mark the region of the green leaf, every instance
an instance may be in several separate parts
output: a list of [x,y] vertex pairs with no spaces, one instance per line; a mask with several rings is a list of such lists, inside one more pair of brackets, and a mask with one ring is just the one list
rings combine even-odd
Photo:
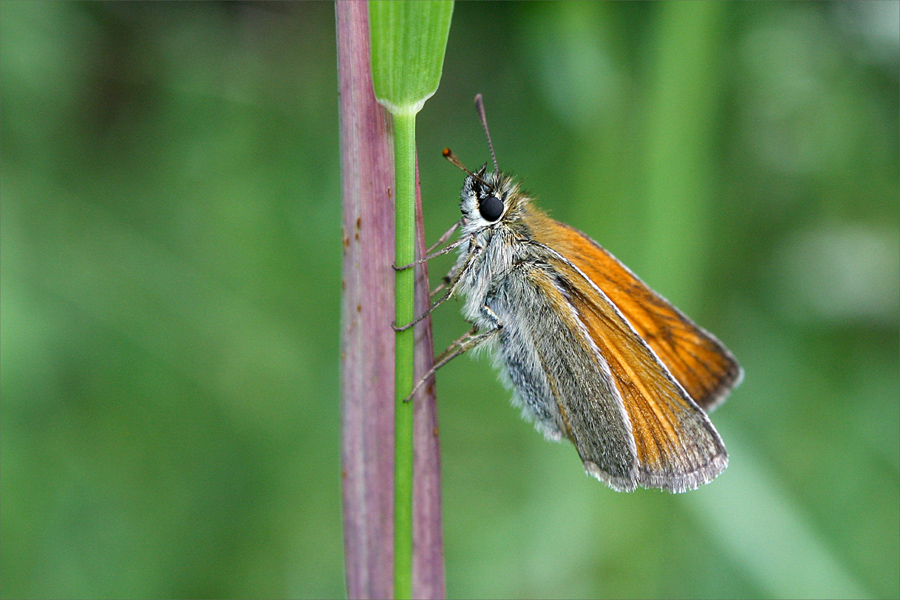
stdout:
[[440,80],[453,9],[453,1],[447,0],[409,1],[405,0],[370,0],[369,7],[372,71],[376,99],[393,114],[415,114],[419,112],[427,99],[435,93]]

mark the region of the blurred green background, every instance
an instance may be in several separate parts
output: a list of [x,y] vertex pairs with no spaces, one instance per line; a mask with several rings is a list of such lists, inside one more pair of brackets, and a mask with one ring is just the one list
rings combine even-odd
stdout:
[[[547,443],[513,410],[488,361],[457,360],[438,375],[448,594],[452,597],[898,597],[900,236],[898,227],[898,3],[611,4],[607,3],[457,3],[441,87],[419,116],[419,149],[428,240],[433,240],[456,219],[462,174],[439,156],[448,145],[472,168],[490,158],[471,100],[483,92],[500,167],[518,173],[550,214],[588,233],[733,350],[746,370],[745,382],[712,417],[731,453],[731,467],[710,486],[679,496],[644,490],[620,495],[584,475],[572,445]],[[340,189],[334,8],[331,3],[4,3],[0,5],[2,364],[0,593],[4,597],[343,597],[340,488],[339,305],[341,270]],[[455,305],[438,312],[434,323],[439,350],[466,329]],[[451,264],[448,258],[432,265],[433,281]]]

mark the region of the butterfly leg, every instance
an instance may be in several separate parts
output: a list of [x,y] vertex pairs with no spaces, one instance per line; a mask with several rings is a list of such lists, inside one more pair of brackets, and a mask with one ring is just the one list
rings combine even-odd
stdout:
[[404,402],[410,401],[416,392],[429,380],[434,376],[438,369],[442,367],[455,358],[476,347],[487,341],[502,329],[502,325],[497,320],[496,327],[486,330],[482,332],[478,332],[477,326],[473,326],[468,332],[458,339],[453,342],[443,353],[436,358],[435,363],[429,370],[416,384],[410,393],[404,400]]
[[426,249],[426,254],[432,252],[436,248],[444,244],[446,241],[459,226],[461,221],[456,221],[433,245]]
[[442,277],[442,283],[433,290],[429,292],[429,298],[431,298],[438,294],[441,291],[449,286],[457,277],[458,273],[460,269],[455,265],[451,269],[446,275]]
[[455,291],[461,278],[474,263],[477,256],[483,251],[483,247],[476,247],[469,255],[460,269],[452,269],[446,278],[452,277],[448,284],[441,284],[449,287],[448,291],[438,300],[433,304],[429,308],[426,312],[414,319],[409,323],[403,326],[397,326],[395,322],[391,326],[397,332],[404,331],[418,323],[427,317],[439,306],[449,299]]
[[470,235],[458,239],[440,250],[429,254],[435,247],[439,246],[445,242],[447,237],[458,227],[458,222],[444,233],[435,245],[426,250],[426,256],[411,263],[402,266],[392,265],[395,271],[402,271],[424,263],[432,259],[450,252],[470,239]]

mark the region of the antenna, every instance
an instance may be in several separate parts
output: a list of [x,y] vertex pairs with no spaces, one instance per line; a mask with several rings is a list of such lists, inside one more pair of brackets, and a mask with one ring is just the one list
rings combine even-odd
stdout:
[[475,96],[475,104],[484,130],[486,135],[495,169],[498,174],[500,172],[497,162],[488,127],[486,117],[482,96],[480,93]]
[[483,179],[465,167],[452,151],[448,148],[445,148],[442,152],[442,154],[449,162],[465,172],[470,176],[484,185],[488,188],[493,191],[495,190],[494,186],[488,183]]

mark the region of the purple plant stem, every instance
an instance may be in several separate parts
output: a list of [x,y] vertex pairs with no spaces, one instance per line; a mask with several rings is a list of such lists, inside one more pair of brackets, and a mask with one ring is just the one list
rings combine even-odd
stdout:
[[[336,12],[340,97],[343,237],[342,355],[341,359],[343,496],[345,563],[348,598],[390,598],[393,594],[394,333],[390,326],[394,313],[394,201],[393,145],[388,115],[374,98],[371,81],[367,3],[348,0],[337,1]],[[414,519],[413,592],[416,598],[443,598],[445,594],[441,521],[439,444],[433,383],[428,385],[414,397]],[[416,326],[416,378],[421,377],[433,364],[430,318]],[[417,268],[416,311],[418,315],[429,307],[426,265]],[[425,248],[419,191],[417,184],[417,249],[422,256]]]
[[394,254],[393,156],[387,112],[375,101],[371,82],[367,3],[347,0],[335,3],[338,53],[342,196],[343,270],[341,382],[342,386],[342,461],[345,565],[348,598],[391,598],[393,593],[394,333],[390,326],[394,313],[394,274],[391,266]]
[[[421,388],[414,397],[414,428],[413,537],[413,597],[421,599],[441,599],[446,598],[442,530],[440,463],[440,452],[435,391],[433,380]],[[415,327],[415,378],[417,382],[433,365],[434,357],[431,321],[430,316]],[[415,314],[423,314],[430,306],[427,264],[423,263],[416,269]],[[417,257],[425,256],[426,250],[422,212],[418,165],[418,160],[416,166],[416,243]]]

